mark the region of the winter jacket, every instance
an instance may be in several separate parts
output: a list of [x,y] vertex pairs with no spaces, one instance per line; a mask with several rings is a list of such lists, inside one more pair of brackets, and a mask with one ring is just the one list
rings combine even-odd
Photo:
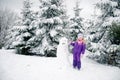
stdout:
[[73,58],[75,59],[79,57],[80,59],[80,55],[85,53],[85,50],[86,46],[84,42],[80,43],[79,44],[76,40],[76,42],[71,42],[70,46],[71,44],[73,47]]

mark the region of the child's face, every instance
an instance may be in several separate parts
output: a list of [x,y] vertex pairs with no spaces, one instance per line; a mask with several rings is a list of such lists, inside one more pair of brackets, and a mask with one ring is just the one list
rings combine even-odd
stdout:
[[78,39],[79,41],[83,40],[83,37],[79,37]]

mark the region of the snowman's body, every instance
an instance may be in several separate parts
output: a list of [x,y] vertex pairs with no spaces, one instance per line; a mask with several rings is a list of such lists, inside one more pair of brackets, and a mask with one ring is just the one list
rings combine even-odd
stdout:
[[68,44],[69,46],[68,41],[68,39],[64,37],[60,39],[62,40],[59,41],[59,44],[57,50],[57,57],[59,61],[60,64],[59,64],[61,68],[65,68],[70,65],[69,58],[69,57]]

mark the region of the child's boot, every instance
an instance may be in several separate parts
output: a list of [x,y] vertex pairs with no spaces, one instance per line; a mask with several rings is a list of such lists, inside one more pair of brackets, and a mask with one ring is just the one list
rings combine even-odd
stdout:
[[77,61],[75,60],[73,60],[73,66],[75,69],[77,65]]
[[80,70],[81,66],[81,62],[79,61],[78,60],[77,65],[78,70]]

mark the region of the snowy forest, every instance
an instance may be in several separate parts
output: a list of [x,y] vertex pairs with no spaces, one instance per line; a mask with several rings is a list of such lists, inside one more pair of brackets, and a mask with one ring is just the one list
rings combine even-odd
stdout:
[[[48,63],[49,64],[51,59],[59,58],[60,56],[59,55],[63,56],[66,51],[62,50],[60,52],[58,49],[59,44],[60,46],[60,42],[63,37],[67,39],[67,41],[63,40],[63,43],[67,43],[71,41],[76,41],[78,33],[82,33],[84,35],[86,46],[86,50],[85,54],[87,54],[85,57],[96,62],[96,64],[100,64],[114,67],[116,68],[117,67],[119,72],[115,74],[118,74],[113,78],[115,79],[105,78],[100,78],[103,80],[120,80],[120,76],[116,76],[120,73],[120,19],[120,0],[101,0],[94,4],[94,15],[93,13],[89,19],[87,19],[83,18],[80,13],[83,9],[84,8],[80,8],[80,0],[75,0],[75,5],[72,9],[74,13],[73,16],[67,14],[66,4],[64,4],[64,0],[38,0],[39,2],[39,6],[37,11],[33,10],[32,8],[34,4],[29,0],[24,0],[22,4],[23,5],[21,11],[20,16],[15,12],[11,10],[8,8],[0,8],[0,61],[0,67],[3,60],[8,58],[2,58],[4,52],[4,54],[8,54],[9,52],[10,51],[15,50],[12,52],[16,54],[16,55],[25,56],[29,56],[25,58],[28,60],[28,57],[36,57],[37,55],[37,59],[41,58],[41,64],[44,56],[47,61],[45,62],[49,67]],[[72,51],[71,53],[72,48],[68,43],[67,45],[68,51],[68,55],[72,55]],[[19,80],[15,78],[11,79],[5,78],[0,78],[2,80]],[[84,80],[101,80],[97,78],[91,78],[87,79],[87,78]],[[37,67],[37,63],[34,63],[35,60],[32,61],[34,58],[30,58],[31,60]],[[30,80],[38,80],[38,78],[30,79],[28,78]],[[99,14],[97,14],[97,11],[99,11]],[[79,79],[84,79],[83,77]],[[27,78],[23,79],[23,80],[27,79]],[[51,80],[54,79],[50,78]],[[21,59],[23,59],[22,56]],[[79,78],[74,78],[77,79]]]

